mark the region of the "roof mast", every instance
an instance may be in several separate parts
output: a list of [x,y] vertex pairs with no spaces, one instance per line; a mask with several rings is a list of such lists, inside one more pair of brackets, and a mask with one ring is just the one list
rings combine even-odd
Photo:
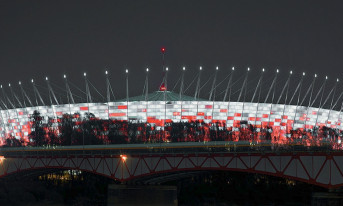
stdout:
[[163,79],[159,89],[159,91],[166,91],[167,89],[167,70],[165,66],[165,51],[166,51],[165,47],[163,47],[161,48],[162,56],[162,63],[163,75]]

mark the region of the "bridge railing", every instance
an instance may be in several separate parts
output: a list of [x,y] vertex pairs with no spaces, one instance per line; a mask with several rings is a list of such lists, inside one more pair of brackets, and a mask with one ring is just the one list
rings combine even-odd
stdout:
[[190,142],[168,143],[137,144],[122,144],[100,145],[87,145],[65,146],[53,146],[31,147],[9,147],[0,149],[0,154],[5,156],[32,155],[75,155],[73,154],[95,155],[99,154],[103,155],[138,154],[171,153],[179,154],[196,153],[200,154],[201,153],[279,153],[302,152],[334,152],[338,150],[333,150],[329,141],[322,141],[320,145],[306,146],[300,141],[285,145],[285,144],[280,145],[274,144],[270,141],[259,142],[245,141],[212,141],[210,142]]

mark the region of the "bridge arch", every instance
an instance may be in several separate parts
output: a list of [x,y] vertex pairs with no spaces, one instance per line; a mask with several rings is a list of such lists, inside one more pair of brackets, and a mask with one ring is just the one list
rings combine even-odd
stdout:
[[210,170],[233,171],[255,173],[287,178],[327,188],[335,188],[343,186],[343,154],[337,153],[327,154],[329,153],[280,153],[282,154],[268,153],[264,154],[258,153],[206,153],[208,154],[160,154],[134,155],[82,155],[60,156],[37,156],[15,157],[7,157],[0,162],[0,177],[25,170],[38,169],[60,169],[79,170],[89,172],[123,182],[155,174],[183,171],[203,171]]

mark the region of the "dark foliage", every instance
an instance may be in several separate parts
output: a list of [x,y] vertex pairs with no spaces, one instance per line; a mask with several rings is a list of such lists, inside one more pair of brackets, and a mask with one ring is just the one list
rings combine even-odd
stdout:
[[310,146],[317,145],[321,141],[330,141],[336,149],[342,146],[338,143],[342,136],[342,132],[336,129],[325,127],[315,128],[312,130],[290,130],[286,137],[281,140],[280,135],[276,136],[272,127],[267,126],[258,128],[244,122],[235,127],[226,127],[225,122],[206,123],[203,121],[169,122],[165,123],[164,127],[159,127],[154,124],[140,122],[116,120],[105,120],[97,118],[93,113],[86,113],[82,119],[79,113],[71,114],[65,114],[59,119],[49,118],[46,122],[37,110],[31,116],[32,131],[29,135],[29,142],[25,142],[23,139],[19,140],[12,137],[8,137],[5,142],[5,146],[15,147],[27,145],[33,146],[56,145],[88,145],[111,144],[146,143],[169,142],[192,142],[215,141],[270,141],[276,144],[286,144],[296,142]]

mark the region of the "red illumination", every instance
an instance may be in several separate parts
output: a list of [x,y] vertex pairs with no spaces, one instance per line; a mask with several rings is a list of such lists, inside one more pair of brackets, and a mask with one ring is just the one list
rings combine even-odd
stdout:
[[164,83],[161,84],[163,85],[161,85],[159,90],[162,91],[166,91],[166,88]]
[[115,117],[126,116],[126,113],[110,113],[109,116],[111,117]]
[[127,105],[118,105],[118,109],[127,109]]
[[161,50],[162,53],[164,54],[166,50],[165,47],[162,47]]

